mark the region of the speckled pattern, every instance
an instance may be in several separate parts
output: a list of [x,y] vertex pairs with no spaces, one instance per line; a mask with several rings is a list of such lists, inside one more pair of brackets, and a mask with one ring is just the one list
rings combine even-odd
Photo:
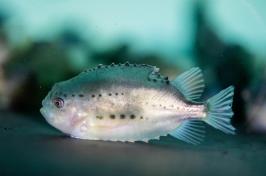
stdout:
[[[100,65],[95,68],[89,69],[70,79],[65,81],[56,83],[43,101],[41,111],[42,114],[49,124],[69,135],[75,138],[94,140],[117,141],[127,141],[131,142],[138,141],[147,141],[151,139],[156,139],[169,133],[176,130],[184,121],[194,119],[202,120],[207,115],[205,104],[194,100],[200,97],[203,91],[204,86],[204,82],[201,70],[198,68],[192,68],[178,77],[178,81],[169,81],[167,77],[161,75],[158,67],[144,64],[131,64],[127,62],[123,64]],[[199,143],[202,139],[202,135],[194,133],[189,135],[195,138],[190,140],[191,143]],[[180,140],[184,136],[188,137],[182,131],[182,136],[176,137]],[[179,135],[173,133],[173,137]],[[178,88],[182,89],[181,93]],[[195,99],[188,99],[191,97]]]
[[160,176],[197,175],[221,175],[262,176],[266,174],[266,136],[244,135],[239,134],[234,136],[226,135],[216,130],[208,129],[207,138],[201,145],[195,146],[184,143],[176,140],[171,137],[163,137],[158,141],[151,141],[149,144],[141,142],[135,143],[110,142],[83,140],[79,140],[68,137],[51,127],[39,116],[25,116],[1,112],[0,117],[0,176],[21,175],[93,175],[127,175],[131,176],[146,175]]

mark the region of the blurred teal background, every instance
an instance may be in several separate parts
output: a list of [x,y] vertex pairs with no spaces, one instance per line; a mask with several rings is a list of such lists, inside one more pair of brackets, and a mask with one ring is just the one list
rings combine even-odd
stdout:
[[[232,84],[236,87],[233,107],[235,114],[233,118],[233,123],[237,128],[240,134],[247,135],[251,133],[258,137],[260,133],[265,139],[266,125],[266,11],[266,0],[169,0],[163,1],[141,0],[130,1],[126,0],[25,0],[0,0],[0,119],[7,121],[6,113],[14,114],[19,120],[21,115],[29,119],[48,126],[39,113],[41,101],[48,92],[54,83],[71,78],[87,68],[91,68],[99,64],[109,64],[129,61],[133,63],[150,64],[161,68],[161,72],[172,79],[182,72],[192,67],[197,66],[203,70],[206,81],[206,89],[203,99],[215,94],[220,90]],[[0,129],[10,129],[1,123]]]
[[265,91],[259,91],[264,84],[266,55],[265,47],[266,43],[266,2],[262,0],[251,1],[247,0],[213,0],[181,0],[153,1],[149,0],[143,1],[127,1],[117,0],[113,1],[59,0],[53,1],[41,0],[37,1],[33,0],[24,1],[16,0],[0,0],[0,7],[0,95],[0,108],[23,113],[38,113],[41,100],[55,82],[67,79],[87,68],[92,67],[100,63],[105,64],[115,63],[128,61],[136,63],[146,63],[160,67],[162,72],[172,78],[183,71],[195,66],[201,67],[205,75],[207,87],[206,96],[211,94],[231,84],[237,86],[234,106],[236,114],[233,122],[243,128],[249,127],[254,130],[264,131],[266,125],[263,108],[259,108],[263,112],[254,114],[254,108],[264,107],[264,100],[258,101],[258,97],[263,97]]
[[[252,110],[254,103],[250,100],[243,100],[246,98],[254,97],[251,90],[253,86],[256,91],[262,84],[266,53],[265,49],[266,43],[266,2],[262,0],[251,1],[247,0],[213,0],[181,0],[153,1],[149,0],[143,1],[127,1],[117,0],[113,1],[59,0],[54,1],[40,0],[30,0],[26,1],[14,0],[0,0],[0,24],[1,48],[0,52],[1,74],[0,94],[1,96],[0,107],[25,113],[38,112],[41,100],[55,82],[70,78],[85,69],[101,63],[106,64],[129,61],[139,63],[146,63],[160,67],[163,73],[173,78],[181,72],[195,66],[201,67],[204,71],[207,84],[206,96],[231,84],[236,86],[235,109],[236,113],[235,122],[241,124],[245,124],[247,117],[245,110],[249,102]],[[32,100],[26,102],[26,98]]]

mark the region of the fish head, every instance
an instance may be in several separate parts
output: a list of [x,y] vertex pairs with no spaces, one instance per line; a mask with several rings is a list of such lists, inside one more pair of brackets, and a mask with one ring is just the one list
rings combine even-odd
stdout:
[[74,124],[75,126],[79,120],[80,122],[80,117],[77,117],[78,112],[77,111],[75,104],[74,106],[75,101],[71,97],[69,92],[65,88],[66,85],[62,82],[63,83],[58,83],[54,85],[50,92],[47,95],[42,102],[42,107],[40,110],[41,113],[49,124],[61,131],[67,134],[71,134],[74,128]]

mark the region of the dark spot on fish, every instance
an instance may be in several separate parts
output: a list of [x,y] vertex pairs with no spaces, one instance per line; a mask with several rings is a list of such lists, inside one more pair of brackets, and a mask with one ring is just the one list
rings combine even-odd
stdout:
[[118,93],[115,93],[116,96],[118,96]]
[[113,64],[112,62],[110,66],[115,66],[114,62]]
[[148,76],[148,81],[152,81],[151,80]]
[[157,82],[157,80],[155,79],[153,79],[153,82]]
[[133,64],[134,67],[137,67],[137,64]]
[[72,93],[72,97],[75,97],[74,93],[73,95]]
[[140,119],[143,119],[143,116],[141,116]]
[[166,77],[163,79],[167,81],[168,79],[168,77]]
[[131,114],[133,115],[130,115],[130,118],[133,119],[135,118],[135,115]]
[[169,85],[170,83],[169,79],[168,81],[167,79],[166,84]]
[[121,119],[125,119],[125,115],[123,114],[121,114],[120,117]]
[[110,93],[107,95],[112,96],[112,94]]
[[124,93],[121,93],[121,95],[124,95]]
[[103,116],[96,116],[97,119],[103,119]]
[[62,95],[66,98],[67,98],[67,94]]
[[159,106],[162,107],[161,103]]
[[165,109],[166,109],[166,106],[162,107]]
[[100,97],[103,95],[101,94],[97,95]]
[[96,96],[94,94],[90,96],[94,98]]
[[128,61],[127,63],[126,61],[125,66],[129,66],[130,65]]
[[115,115],[113,114],[111,114],[110,117],[111,119],[115,119]]
[[84,97],[84,95],[83,94],[79,94],[79,97]]

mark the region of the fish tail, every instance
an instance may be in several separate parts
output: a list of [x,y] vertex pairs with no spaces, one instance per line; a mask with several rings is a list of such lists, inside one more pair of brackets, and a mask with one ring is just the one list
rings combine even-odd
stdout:
[[233,114],[232,107],[234,91],[234,87],[233,86],[229,86],[229,87],[223,90],[214,96],[207,100],[207,105],[206,103],[207,109],[207,115],[203,120],[207,123],[213,127],[222,131],[225,133],[230,134],[235,134],[235,129],[231,124],[231,119],[234,113]]

